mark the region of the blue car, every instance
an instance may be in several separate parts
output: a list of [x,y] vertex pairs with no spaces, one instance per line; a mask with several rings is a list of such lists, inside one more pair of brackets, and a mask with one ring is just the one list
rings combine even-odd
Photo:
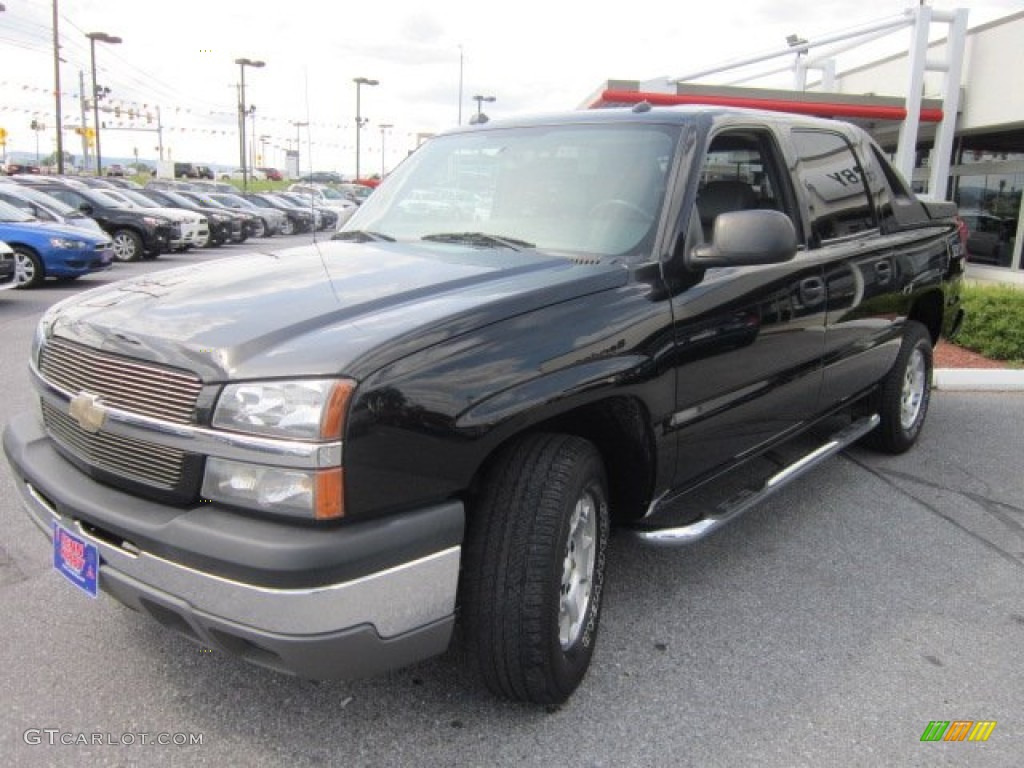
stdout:
[[18,288],[31,288],[39,285],[48,277],[67,279],[74,279],[86,274],[109,269],[113,260],[112,244],[107,234],[98,235],[76,227],[40,222],[31,215],[0,200],[0,241],[6,242],[15,253],[15,278]]

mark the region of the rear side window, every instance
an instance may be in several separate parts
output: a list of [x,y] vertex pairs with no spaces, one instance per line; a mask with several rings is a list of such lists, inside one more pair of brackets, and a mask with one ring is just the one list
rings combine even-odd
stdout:
[[794,130],[791,136],[798,159],[798,176],[805,190],[810,211],[813,238],[819,244],[878,228],[861,166],[849,143],[840,134],[824,131]]

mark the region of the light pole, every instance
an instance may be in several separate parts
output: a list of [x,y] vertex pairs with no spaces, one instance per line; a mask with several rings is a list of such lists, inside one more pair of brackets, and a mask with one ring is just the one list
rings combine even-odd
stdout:
[[391,124],[380,124],[381,140],[381,179],[384,178],[386,171],[385,151],[386,145],[386,138],[387,132],[394,126]]
[[300,134],[301,128],[309,126],[309,122],[297,121],[293,121],[292,124],[296,129],[296,143],[295,158],[296,162],[295,166],[297,179],[301,179],[301,164],[300,145],[301,141]]
[[463,86],[464,64],[464,55],[463,46],[459,43],[459,73],[458,96],[458,121],[457,125],[461,126],[462,120]]
[[92,32],[86,34],[90,41],[90,47],[93,101],[95,140],[96,176],[102,176],[99,109],[98,110],[99,92],[96,76],[96,67],[95,46],[96,42],[112,44],[118,44],[122,42],[122,38],[102,32]]
[[371,86],[375,86],[379,85],[379,81],[375,79],[371,79],[364,77],[357,77],[352,80],[356,85],[356,148],[355,177],[357,181],[360,177],[360,148],[361,130],[366,121],[361,117],[361,87],[364,85]]
[[245,67],[261,68],[265,66],[265,62],[246,58],[238,58],[234,62],[239,65],[240,71],[239,104],[240,150],[240,164],[243,174],[243,190],[247,191],[248,176],[245,147],[246,143],[245,136],[246,109],[245,102]]
[[64,174],[64,160],[62,126],[62,110],[60,76],[60,64],[61,60],[60,53],[58,19],[59,15],[58,0],[52,0],[52,32],[54,76],[54,89],[56,124],[57,174]]
[[477,102],[477,107],[476,122],[480,122],[483,115],[482,110],[482,103],[486,102],[488,103],[492,103],[496,101],[496,97],[492,95],[475,95],[471,98]]

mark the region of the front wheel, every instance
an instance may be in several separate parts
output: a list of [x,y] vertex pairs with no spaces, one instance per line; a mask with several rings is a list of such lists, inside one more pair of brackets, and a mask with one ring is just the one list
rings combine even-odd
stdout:
[[868,400],[869,408],[880,416],[880,425],[865,436],[864,442],[867,446],[886,453],[897,454],[907,451],[914,445],[924,424],[930,400],[933,366],[933,359],[931,338],[926,328],[916,321],[908,321],[900,349],[894,366],[882,381],[879,388]]
[[471,510],[464,555],[462,610],[468,647],[487,687],[499,696],[546,705],[559,705],[567,699],[582,681],[593,655],[603,595],[606,553],[610,524],[606,478],[601,457],[593,445],[582,438],[558,434],[539,434],[523,439],[506,451],[488,472],[479,498]]
[[293,235],[296,231],[296,227],[294,222],[290,217],[283,220],[280,229],[280,233],[283,235]]
[[116,230],[112,237],[113,249],[113,254],[116,260],[124,262],[140,260],[144,253],[144,246],[141,238],[137,233],[126,229]]
[[45,278],[45,269],[38,255],[30,249],[23,246],[13,246],[15,261],[15,280],[16,288],[21,289],[33,288],[41,284]]

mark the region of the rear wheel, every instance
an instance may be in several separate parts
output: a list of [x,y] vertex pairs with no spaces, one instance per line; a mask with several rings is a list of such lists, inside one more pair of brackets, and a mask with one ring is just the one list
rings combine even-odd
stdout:
[[112,238],[113,246],[113,253],[116,260],[124,262],[140,260],[144,253],[144,248],[142,240],[138,234],[133,231],[125,229],[114,231]]
[[606,552],[610,523],[607,487],[601,456],[590,442],[574,436],[541,433],[524,439],[507,450],[488,474],[468,526],[462,584],[462,610],[468,647],[487,687],[500,696],[547,705],[558,705],[565,701],[582,681],[593,654],[603,594]]
[[923,325],[915,321],[908,321],[898,356],[893,367],[882,381],[878,390],[869,398],[868,405],[872,412],[878,413],[880,420],[879,427],[866,435],[863,442],[870,447],[888,453],[896,454],[905,452],[916,442],[925,420],[930,399],[933,365],[931,337]]
[[15,258],[15,281],[17,288],[24,289],[34,288],[42,283],[45,279],[45,270],[39,256],[31,249],[24,246],[17,245],[12,247]]

